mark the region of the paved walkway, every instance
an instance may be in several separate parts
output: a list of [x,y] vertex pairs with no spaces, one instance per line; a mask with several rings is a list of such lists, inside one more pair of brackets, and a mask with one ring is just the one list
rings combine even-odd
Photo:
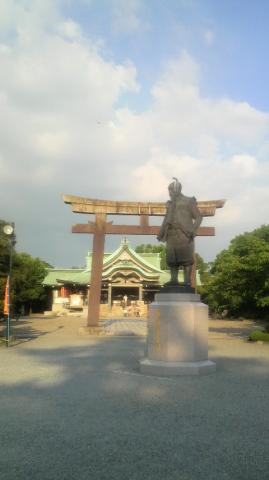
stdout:
[[[45,320],[36,318],[20,326],[33,335],[12,343],[11,348],[0,347],[0,464],[1,480],[189,480],[267,480],[269,469],[268,443],[269,437],[269,345],[249,344],[241,337],[248,327],[240,322],[227,330],[227,323],[212,324],[209,342],[209,356],[217,365],[217,372],[208,376],[194,377],[162,378],[140,375],[139,360],[144,355],[145,337],[132,335],[125,336],[87,337],[77,335],[80,319]],[[128,320],[124,327],[131,328],[132,322]]]
[[[209,320],[209,334],[210,338],[232,338],[236,337],[241,338],[247,338],[250,332],[260,327],[260,325],[249,320],[238,321],[224,320]],[[147,336],[147,319],[113,319],[111,320],[105,320],[100,323],[105,329],[107,335],[138,335]]]
[[[60,335],[69,335],[78,336],[79,326],[86,326],[86,320],[79,316],[55,317],[51,318],[37,315],[29,318],[22,318],[18,321],[13,321],[11,330],[13,335],[18,338],[34,337],[47,334]],[[224,320],[209,320],[209,338],[248,338],[250,332],[258,328],[261,328],[259,324],[249,320],[238,321]],[[146,319],[128,318],[122,318],[120,319],[111,319],[101,320],[100,324],[103,328],[107,336],[129,336],[127,335],[143,336],[147,336],[147,323]],[[4,329],[3,322],[0,326],[0,334]]]

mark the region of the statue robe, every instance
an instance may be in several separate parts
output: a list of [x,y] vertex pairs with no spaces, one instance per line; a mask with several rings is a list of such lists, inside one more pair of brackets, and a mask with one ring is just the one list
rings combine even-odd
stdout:
[[166,213],[158,238],[161,241],[165,241],[167,245],[167,264],[170,268],[175,267],[188,266],[193,264],[194,244],[194,236],[202,221],[202,217],[197,205],[196,199],[193,197],[187,197],[181,194],[166,203]]

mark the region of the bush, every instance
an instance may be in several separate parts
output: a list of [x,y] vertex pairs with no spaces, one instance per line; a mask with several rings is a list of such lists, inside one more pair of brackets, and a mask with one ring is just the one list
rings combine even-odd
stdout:
[[228,248],[220,252],[211,266],[210,273],[203,283],[203,297],[206,304],[207,302],[211,310],[219,314],[226,310],[229,316],[265,319],[268,314],[269,300],[269,240],[269,225],[261,228],[260,235],[257,230],[251,233],[246,233],[242,235],[235,237]]
[[266,323],[264,330],[266,334],[267,332],[269,335],[269,323]]
[[269,333],[265,333],[261,331],[255,331],[250,334],[249,339],[251,341],[260,341],[269,342]]

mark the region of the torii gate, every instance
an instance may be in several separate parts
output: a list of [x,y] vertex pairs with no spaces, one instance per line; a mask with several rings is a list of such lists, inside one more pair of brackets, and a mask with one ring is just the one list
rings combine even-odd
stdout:
[[[95,222],[89,222],[86,224],[77,224],[72,226],[72,233],[86,233],[94,235],[93,241],[92,267],[88,303],[87,327],[99,327],[100,302],[105,236],[107,234],[130,235],[158,235],[161,226],[149,226],[149,216],[164,216],[166,212],[166,204],[157,202],[142,202],[120,201],[101,200],[69,195],[63,195],[64,202],[71,205],[73,213],[88,214],[95,214]],[[200,211],[203,217],[215,215],[216,208],[222,208],[226,200],[213,200],[211,201],[201,201],[197,202]],[[113,222],[106,222],[107,214],[114,215],[131,215],[140,217],[140,225],[113,225]],[[215,227],[200,227],[196,235],[203,236],[215,236]],[[195,278],[193,274],[193,283]]]

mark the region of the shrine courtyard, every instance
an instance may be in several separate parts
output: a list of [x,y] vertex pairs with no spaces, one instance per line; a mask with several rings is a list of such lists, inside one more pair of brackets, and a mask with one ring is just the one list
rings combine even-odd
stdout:
[[15,321],[12,328],[17,337],[8,348],[0,345],[0,407],[1,419],[0,462],[1,480],[22,480],[26,479],[51,480],[145,480],[246,480],[267,479],[269,468],[268,444],[269,432],[269,344],[247,343],[248,334],[255,326],[249,321],[210,321],[209,344],[209,357],[217,363],[217,373],[204,376],[168,378],[144,376],[139,373],[138,362],[145,352],[145,321],[132,319],[114,320],[106,324],[107,334],[100,337],[78,336],[81,318],[60,317],[53,319],[39,317]]

